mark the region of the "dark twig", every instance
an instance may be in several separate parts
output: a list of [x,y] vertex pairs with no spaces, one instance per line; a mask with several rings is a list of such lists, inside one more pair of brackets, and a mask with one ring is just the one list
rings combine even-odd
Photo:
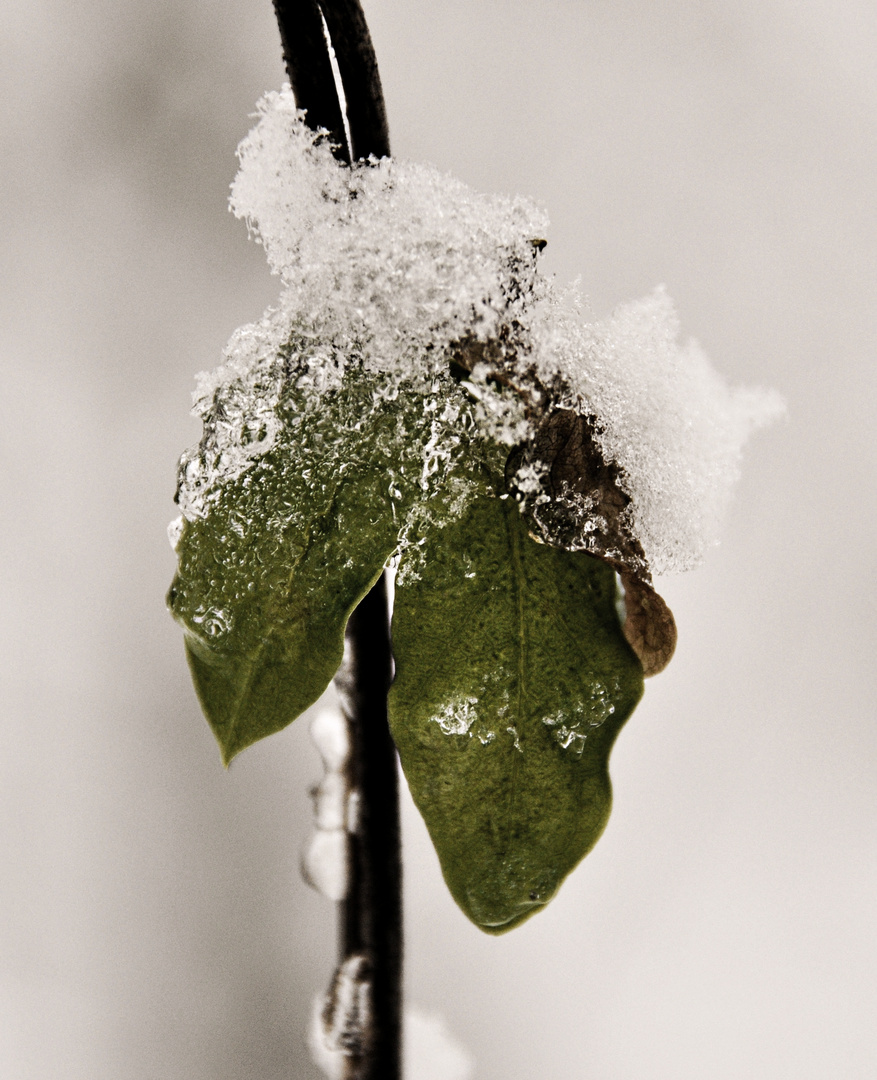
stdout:
[[358,0],[321,0],[321,6],[336,56],[347,105],[347,116],[352,142],[352,160],[358,160],[372,155],[378,158],[390,155],[389,135],[384,101],[375,53],[362,8]]
[[371,985],[371,1010],[361,1055],[350,1062],[349,1080],[398,1080],[401,1076],[402,874],[396,753],[387,722],[387,695],[392,677],[388,604],[383,575],[351,616],[347,629],[348,660],[344,674],[343,699],[348,712],[351,747],[349,770],[351,787],[359,796],[358,827],[350,842],[350,883],[343,909],[342,962],[350,956],[363,955]]
[[298,108],[307,109],[307,123],[313,129],[325,128],[338,149],[335,154],[342,160],[349,162],[341,108],[338,97],[327,44],[324,33],[322,16],[317,0],[273,0],[279,28],[285,65]]
[[390,152],[387,118],[377,62],[363,11],[358,0],[273,0],[282,42],[284,61],[297,104],[308,111],[308,124],[315,130],[321,126],[330,132],[334,141],[343,148],[346,144],[341,109],[337,94],[323,26],[324,18],[336,58],[346,101],[346,111],[352,144],[348,160],[388,156]]
[[[347,1080],[401,1080],[402,994],[402,872],[396,753],[387,721],[387,695],[393,674],[386,584],[383,575],[351,616],[347,629],[347,657],[339,679],[350,737],[349,789],[358,796],[358,822],[348,844],[349,887],[342,914],[341,964],[351,960],[369,991],[365,1030],[347,1042]],[[355,0],[274,0],[287,69],[298,107],[306,109],[308,126],[328,128],[339,148],[335,155],[350,160],[389,155],[389,140],[385,108],[376,59],[362,9]],[[351,144],[349,158],[344,153],[343,122],[323,26],[323,17],[334,50],[344,93]]]

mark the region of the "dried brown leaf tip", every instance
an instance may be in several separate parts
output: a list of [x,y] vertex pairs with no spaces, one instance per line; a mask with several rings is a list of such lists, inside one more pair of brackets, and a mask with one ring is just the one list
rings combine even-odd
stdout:
[[631,574],[621,573],[620,578],[623,591],[626,616],[623,626],[624,635],[642,664],[644,677],[650,677],[664,670],[672,658],[677,643],[677,630],[673,614],[663,599],[648,582]]

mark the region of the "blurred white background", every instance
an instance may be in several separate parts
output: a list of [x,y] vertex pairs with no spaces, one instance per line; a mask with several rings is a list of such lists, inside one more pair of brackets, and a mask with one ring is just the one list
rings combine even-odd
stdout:
[[[871,1080],[877,1075],[875,794],[875,450],[877,9],[867,0],[364,0],[383,75],[395,154],[430,161],[484,190],[527,193],[547,205],[553,222],[546,264],[563,281],[579,274],[598,315],[665,282],[684,323],[730,380],[776,386],[788,400],[788,420],[755,437],[723,543],[696,573],[660,582],[682,630],[675,663],[652,683],[614,751],[615,810],[605,837],[544,914],[500,940],[481,936],[451,903],[416,811],[405,809],[408,997],[437,1013],[477,1057],[477,1080]],[[166,540],[177,455],[199,435],[187,409],[195,370],[214,367],[231,332],[274,300],[278,284],[225,206],[235,153],[259,94],[284,80],[270,0],[154,0],[141,6],[98,0],[4,0],[2,65],[3,234],[0,438],[2,648],[0,822],[0,1077],[21,1080],[315,1080],[303,1037],[312,995],[326,985],[334,959],[334,910],[299,880],[298,854],[309,829],[308,787],[321,771],[304,722],[245,753],[226,774],[191,689],[179,632],[163,608],[175,560]]]

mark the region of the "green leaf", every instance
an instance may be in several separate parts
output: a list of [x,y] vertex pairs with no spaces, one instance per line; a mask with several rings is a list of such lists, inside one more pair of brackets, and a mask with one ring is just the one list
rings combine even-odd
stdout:
[[[195,686],[226,763],[250,744],[287,726],[322,694],[341,662],[345,627],[351,612],[375,581],[404,536],[415,547],[419,533],[445,518],[457,499],[485,487],[484,474],[499,469],[503,448],[472,437],[471,403],[453,378],[439,369],[418,389],[365,369],[353,343],[330,368],[322,352],[341,354],[339,347],[295,333],[272,364],[282,366],[282,388],[272,416],[273,445],[254,459],[248,459],[250,432],[263,439],[265,385],[270,393],[274,369],[219,384],[205,417],[205,434],[199,447],[181,460],[184,484],[190,468],[194,472],[200,515],[185,522],[177,547],[179,565],[167,602],[186,633],[186,648]],[[317,386],[328,374],[331,385]]]
[[642,668],[622,634],[617,609],[614,571],[587,554],[566,552],[533,542],[514,501],[479,497],[459,519],[434,533],[417,574],[399,574],[392,631],[397,672],[390,698],[391,727],[410,789],[431,834],[451,893],[469,918],[488,933],[501,933],[521,923],[552,898],[564,878],[596,842],[607,822],[612,797],[607,762],[615,738],[643,692]]
[[167,600],[186,632],[186,647],[196,689],[227,763],[246,746],[288,725],[322,694],[341,662],[345,626],[350,613],[372,585],[398,544],[400,521],[421,494],[416,485],[393,478],[393,443],[398,427],[400,404],[375,398],[372,377],[354,372],[339,389],[327,394],[310,411],[299,401],[286,404],[286,421],[273,447],[209,501],[206,516],[186,522],[178,546],[179,568]]

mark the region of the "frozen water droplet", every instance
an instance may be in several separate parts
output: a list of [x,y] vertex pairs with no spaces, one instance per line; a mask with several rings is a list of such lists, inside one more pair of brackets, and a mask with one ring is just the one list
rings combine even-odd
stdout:
[[515,749],[523,754],[523,751],[517,729],[513,726],[507,726],[506,731],[513,737],[513,744]]
[[472,696],[453,700],[442,707],[437,715],[431,718],[434,722],[438,723],[444,733],[448,735],[466,735],[477,718],[477,712],[475,708],[478,703],[478,699]]
[[315,1000],[308,1037],[309,1047],[315,1061],[330,1078],[339,1078],[345,1075],[345,1059],[362,1051],[370,1017],[371,984],[367,958],[361,954],[352,954],[336,970],[328,994]]
[[212,639],[216,639],[230,631],[232,627],[232,621],[230,613],[220,608],[209,608],[199,607],[192,616],[192,623],[206,636]]
[[312,741],[319,752],[328,771],[341,771],[345,766],[349,753],[349,738],[346,721],[342,713],[336,708],[322,708],[312,719],[309,730]]
[[327,1044],[324,1032],[323,1014],[325,1005],[325,995],[319,994],[313,999],[311,1017],[307,1034],[308,1049],[314,1062],[328,1080],[343,1080],[347,1072],[348,1056],[339,1050],[330,1049]]
[[302,857],[302,872],[306,882],[330,900],[339,901],[346,897],[348,885],[347,858],[347,834],[345,829],[317,829],[313,834]]
[[345,824],[347,832],[353,835],[359,833],[361,800],[360,792],[356,790],[352,790],[348,793],[347,802],[347,810]]
[[565,749],[569,750],[576,756],[581,756],[584,749],[587,736],[576,729],[570,729],[565,726],[561,726],[555,734],[558,742]]
[[346,828],[346,782],[343,774],[335,771],[329,771],[312,791],[314,811],[314,821],[316,828],[325,830],[342,829]]

